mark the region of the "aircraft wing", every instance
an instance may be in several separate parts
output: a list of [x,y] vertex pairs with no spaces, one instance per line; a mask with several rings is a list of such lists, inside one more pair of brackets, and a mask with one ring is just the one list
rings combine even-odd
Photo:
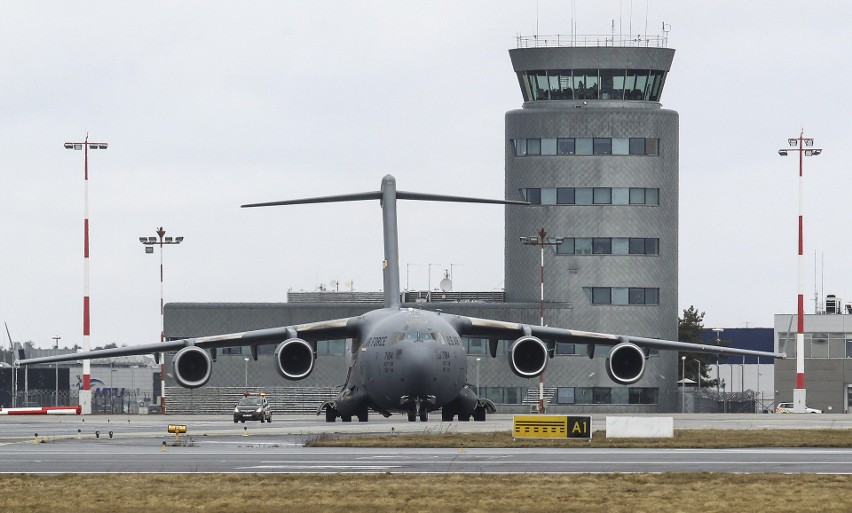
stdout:
[[531,325],[518,323],[461,316],[456,316],[453,323],[460,336],[465,336],[494,339],[512,339],[527,335],[536,337],[546,341],[576,343],[607,346],[613,346],[626,342],[630,342],[642,348],[713,354],[742,356],[758,356],[782,359],[787,357],[785,353],[770,352],[666,340],[644,337],[609,334],[554,327]]
[[139,345],[26,359],[17,361],[16,365],[27,365],[125,356],[151,354],[175,351],[191,346],[207,349],[240,346],[252,346],[281,343],[285,340],[298,337],[308,341],[326,340],[352,337],[357,328],[357,318],[344,318],[287,326],[247,331],[238,333],[173,340],[157,343]]

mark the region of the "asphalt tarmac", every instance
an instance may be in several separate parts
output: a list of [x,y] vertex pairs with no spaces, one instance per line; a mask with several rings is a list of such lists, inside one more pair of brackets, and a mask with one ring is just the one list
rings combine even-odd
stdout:
[[[406,473],[534,473],[645,472],[757,472],[852,473],[852,449],[497,449],[467,448],[421,449],[371,449],[305,448],[303,443],[324,433],[425,433],[510,431],[512,415],[493,415],[485,422],[409,422],[399,418],[373,418],[367,423],[326,423],[321,416],[276,416],[273,423],[234,424],[229,416],[97,416],[0,416],[0,473],[192,473],[215,472],[244,473],[360,473],[383,472]],[[676,429],[770,429],[801,428],[852,429],[852,415],[674,415]],[[166,432],[169,425],[186,425],[187,431],[176,444],[175,435]],[[593,416],[593,430],[605,427],[605,416]]]

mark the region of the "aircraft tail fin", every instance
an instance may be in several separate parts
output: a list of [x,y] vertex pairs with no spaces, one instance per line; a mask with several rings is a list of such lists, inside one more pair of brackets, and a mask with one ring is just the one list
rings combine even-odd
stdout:
[[241,205],[243,208],[318,203],[340,202],[373,200],[377,199],[381,201],[383,216],[384,259],[383,263],[384,305],[387,309],[399,307],[401,301],[396,200],[400,199],[413,200],[514,205],[529,205],[528,201],[520,201],[488,199],[399,191],[397,191],[395,178],[391,175],[386,175],[382,180],[381,191],[308,198]]

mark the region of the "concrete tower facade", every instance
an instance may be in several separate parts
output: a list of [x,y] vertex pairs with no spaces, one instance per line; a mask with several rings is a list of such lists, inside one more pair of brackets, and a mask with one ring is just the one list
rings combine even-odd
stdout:
[[[510,51],[511,62],[519,80],[524,102],[521,109],[509,111],[505,117],[505,191],[507,199],[526,199],[534,205],[528,208],[507,207],[505,221],[505,289],[507,302],[536,302],[540,297],[539,250],[520,243],[519,237],[535,235],[543,227],[550,241],[563,237],[562,245],[546,248],[544,280],[545,323],[585,330],[673,339],[677,338],[678,260],[678,113],[661,108],[660,99],[675,50],[660,47],[568,46],[526,47],[520,38],[518,48]],[[667,353],[652,364],[639,384],[667,389],[671,384],[656,383],[660,374],[654,366],[671,368],[677,355]],[[539,38],[534,43],[541,46],[549,43]]]

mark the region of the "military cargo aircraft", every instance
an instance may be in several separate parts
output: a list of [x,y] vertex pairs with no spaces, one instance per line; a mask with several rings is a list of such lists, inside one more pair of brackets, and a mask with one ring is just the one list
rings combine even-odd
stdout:
[[586,343],[589,357],[594,357],[596,345],[610,347],[604,367],[611,380],[620,385],[632,384],[642,378],[650,349],[784,358],[785,354],[670,341],[643,337],[608,334],[471,317],[402,307],[400,297],[396,200],[442,201],[499,204],[521,209],[527,202],[496,200],[397,191],[395,178],[389,174],[383,178],[379,191],[242,205],[252,207],[369,200],[380,200],[383,216],[384,240],[384,307],[358,316],[296,325],[126,347],[20,360],[17,364],[26,365],[63,361],[176,351],[172,359],[173,376],[182,387],[195,388],[205,385],[210,378],[217,349],[235,346],[248,346],[256,360],[258,345],[275,344],[274,363],[279,374],[287,380],[300,380],[310,375],[314,368],[317,342],[322,340],[351,339],[351,349],[347,354],[348,370],[344,383],[336,398],[321,405],[317,414],[324,412],[328,422],[353,420],[367,421],[369,409],[388,417],[393,411],[406,413],[409,421],[427,421],[430,412],[441,410],[442,420],[484,421],[487,414],[496,411],[492,402],[478,397],[468,385],[466,350],[462,344],[462,337],[487,338],[491,356],[496,357],[498,340],[512,340],[507,353],[507,367],[518,376],[531,379],[543,373],[556,342]]

